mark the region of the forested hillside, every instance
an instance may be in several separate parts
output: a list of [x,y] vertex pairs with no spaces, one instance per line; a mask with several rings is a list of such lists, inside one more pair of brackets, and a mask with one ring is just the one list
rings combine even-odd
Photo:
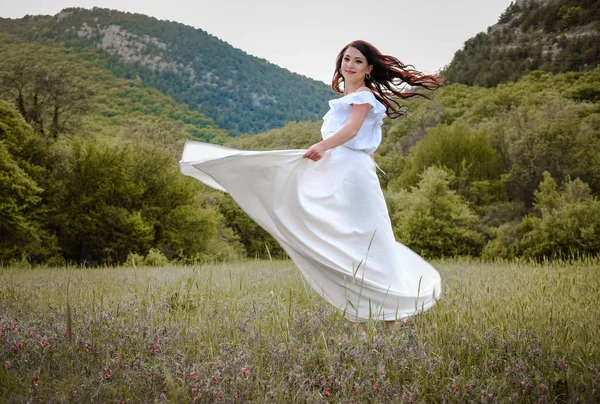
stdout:
[[458,83],[488,87],[509,81],[516,81],[526,73],[535,70],[541,70],[557,73],[572,71],[583,71],[593,69],[600,61],[600,3],[596,0],[519,0],[513,2],[500,17],[498,23],[465,42],[463,49],[457,51],[451,63],[445,68],[443,73],[451,83]]
[[136,81],[117,78],[104,67],[104,60],[93,51],[35,44],[2,33],[0,37],[0,231],[0,262],[51,263],[58,264],[69,262],[91,265],[123,263],[128,256],[139,254],[138,265],[148,256],[153,260],[211,260],[238,257],[244,250],[234,234],[226,225],[218,207],[223,196],[179,174],[176,164],[185,140],[196,138],[215,141],[228,135],[207,117]]
[[[239,257],[284,256],[282,249],[226,196],[178,173],[177,162],[186,139],[198,139],[246,149],[276,149],[305,148],[320,139],[320,121],[279,117],[282,128],[235,137],[198,111],[177,100],[184,94],[168,91],[198,73],[189,49],[213,49],[206,55],[222,54],[232,62],[238,59],[236,79],[265,86],[253,79],[277,73],[288,83],[277,91],[301,92],[317,108],[326,108],[319,87],[294,82],[287,72],[226,46],[208,35],[179,24],[158,21],[141,16],[96,9],[66,11],[55,17],[42,16],[0,21],[0,255],[0,264],[105,264],[221,261]],[[385,175],[379,173],[397,239],[426,257],[467,255],[489,258],[566,258],[597,255],[600,250],[600,68],[592,59],[563,68],[578,70],[559,74],[537,70],[520,77],[521,63],[529,57],[507,59],[494,51],[486,55],[497,65],[507,64],[509,70],[476,70],[505,83],[488,88],[455,83],[438,90],[433,100],[411,100],[408,117],[384,121],[383,141],[375,156]],[[565,3],[557,0],[534,9],[519,1],[501,19],[506,25],[532,14],[528,32],[554,29],[551,21],[542,24],[545,9]],[[271,115],[258,113],[268,102],[250,111],[222,108],[223,118],[241,124],[240,116],[267,117],[260,127],[271,127]],[[587,13],[597,9],[582,2],[578,21],[593,27]],[[255,99],[254,88],[235,86],[237,97]],[[178,29],[190,36],[183,50],[173,44]],[[102,43],[127,43],[111,51],[94,49],[102,37]],[[583,56],[572,49],[556,60],[574,60]],[[184,82],[190,93],[209,88]],[[150,86],[154,77],[156,87],[172,83],[162,89],[170,96]],[[216,82],[209,93],[219,94],[221,84]],[[260,72],[249,80],[242,72]],[[204,102],[221,109],[219,100]]]
[[142,15],[97,8],[91,10],[73,8],[64,10],[56,16],[27,16],[21,19],[0,19],[0,31],[48,45],[52,42],[58,42],[72,48],[98,51],[106,56],[106,66],[119,77],[138,80],[147,87],[153,87],[213,119],[219,126],[228,130],[234,135],[247,132],[254,133],[281,126],[286,122],[291,121],[320,119],[326,111],[326,101],[332,97],[332,92],[325,84],[291,72],[235,48],[202,30],[174,22],[160,20]]

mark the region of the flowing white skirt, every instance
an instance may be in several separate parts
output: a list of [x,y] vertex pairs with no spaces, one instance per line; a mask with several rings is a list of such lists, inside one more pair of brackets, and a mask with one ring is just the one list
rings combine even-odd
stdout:
[[277,240],[296,265],[304,278],[319,295],[344,313],[347,319],[354,321],[401,319],[432,307],[441,294],[441,281],[438,271],[407,247],[395,241],[387,208],[376,173],[375,163],[368,154],[341,146],[328,152],[318,163],[302,157],[307,150],[243,151],[200,142],[187,141],[180,165],[181,172],[221,191],[228,192],[246,213]]

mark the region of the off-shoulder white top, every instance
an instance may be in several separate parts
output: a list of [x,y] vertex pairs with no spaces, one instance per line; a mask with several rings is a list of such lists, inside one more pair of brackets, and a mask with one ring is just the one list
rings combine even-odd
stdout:
[[381,142],[382,133],[381,130],[383,119],[386,115],[386,107],[379,101],[375,97],[370,91],[355,92],[337,99],[329,100],[330,109],[323,118],[324,122],[321,128],[322,138],[325,139],[331,136],[339,130],[348,121],[353,104],[370,104],[371,108],[359,131],[355,137],[342,145],[357,150],[363,150],[369,153],[374,153]]

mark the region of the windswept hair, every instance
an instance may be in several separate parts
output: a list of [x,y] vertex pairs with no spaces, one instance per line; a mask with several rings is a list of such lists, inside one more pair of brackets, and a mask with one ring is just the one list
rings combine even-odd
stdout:
[[420,96],[429,99],[428,95],[417,92],[407,92],[401,91],[401,85],[406,84],[411,87],[420,87],[434,91],[444,83],[444,77],[437,75],[427,75],[414,69],[414,66],[404,64],[395,57],[383,54],[376,48],[366,41],[356,40],[345,46],[337,56],[336,67],[332,82],[332,90],[338,94],[344,93],[339,86],[345,82],[340,70],[345,51],[350,47],[356,48],[367,60],[367,65],[373,65],[369,78],[365,77],[365,86],[371,89],[375,97],[387,107],[386,115],[392,119],[406,114],[408,106],[400,104],[394,97],[401,99],[407,99]]

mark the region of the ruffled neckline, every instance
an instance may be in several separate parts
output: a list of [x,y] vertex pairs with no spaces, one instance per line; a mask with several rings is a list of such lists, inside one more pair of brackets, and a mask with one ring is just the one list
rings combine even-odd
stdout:
[[[367,97],[370,99],[369,102],[373,107],[372,112],[379,115],[385,115],[387,109],[385,105],[379,101],[371,91],[358,91],[343,96],[338,98],[333,99],[329,101],[331,107],[333,108],[334,105],[339,108],[339,106],[344,107],[349,106],[352,102],[347,101],[348,98],[357,97]],[[365,96],[361,94],[366,93]]]

